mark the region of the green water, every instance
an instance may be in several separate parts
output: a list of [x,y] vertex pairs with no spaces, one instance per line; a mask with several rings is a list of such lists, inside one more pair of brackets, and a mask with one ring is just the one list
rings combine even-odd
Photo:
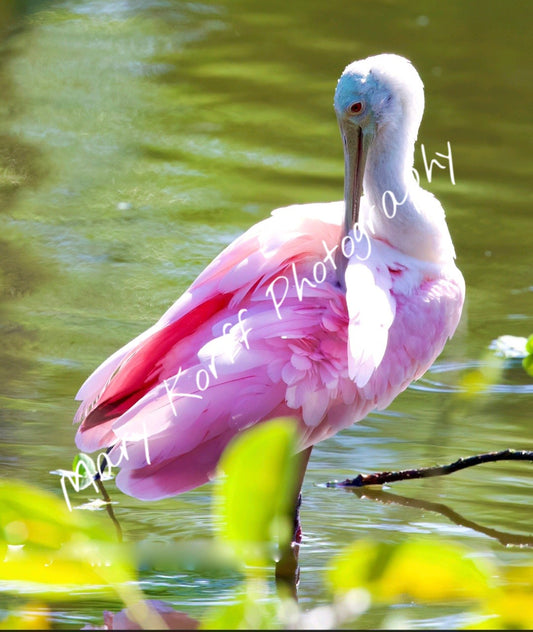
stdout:
[[[370,471],[429,465],[476,453],[507,448],[532,449],[531,380],[516,362],[508,362],[498,380],[475,398],[466,399],[457,391],[470,371],[486,367],[488,344],[503,333],[526,337],[532,331],[531,104],[533,76],[529,41],[533,6],[529,1],[427,3],[423,11],[410,1],[279,1],[227,0],[199,2],[147,1],[24,1],[0,4],[0,169],[2,332],[1,353],[0,463],[2,476],[20,478],[60,493],[59,482],[49,470],[70,467],[75,451],[71,421],[76,408],[73,398],[84,378],[109,354],[151,324],[225,245],[276,207],[298,202],[329,201],[342,197],[342,149],[331,103],[337,78],[348,61],[380,52],[396,52],[412,59],[426,87],[426,111],[419,137],[429,159],[451,146],[455,186],[448,171],[435,168],[428,184],[419,144],[415,161],[423,182],[443,201],[467,288],[467,300],[459,330],[431,371],[390,407],[314,448],[303,490],[300,603],[304,609],[328,601],[321,579],[332,555],[345,544],[367,534],[392,543],[414,532],[467,544],[477,555],[512,565],[532,564],[531,549],[511,547],[428,509],[385,503],[316,484]],[[449,478],[396,484],[393,493],[440,503],[485,528],[531,537],[531,466],[526,463],[499,463],[468,470]],[[211,536],[209,485],[172,500],[143,504],[110,488],[128,538],[180,539]],[[146,573],[142,578],[145,592],[197,617],[216,604],[234,601],[237,577],[178,570],[173,574]],[[100,620],[107,603],[74,601],[54,606],[55,625],[77,627]],[[428,628],[463,624],[451,606],[399,608],[409,625]],[[379,626],[384,612],[370,612],[360,625]]]

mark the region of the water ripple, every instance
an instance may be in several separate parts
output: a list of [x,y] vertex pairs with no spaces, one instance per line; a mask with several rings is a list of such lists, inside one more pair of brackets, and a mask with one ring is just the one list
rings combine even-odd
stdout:
[[[477,371],[482,374],[488,365],[485,361],[470,360],[462,362],[453,362],[435,365],[431,369],[425,376],[410,385],[412,390],[440,393],[467,393],[472,390],[467,386],[469,376]],[[498,380],[493,382],[486,378],[480,393],[517,394],[533,394],[533,384],[513,382],[502,383]],[[524,379],[525,375],[522,371],[520,360],[512,359],[506,359],[502,366],[501,373],[498,377],[500,380],[503,375],[510,377],[510,373],[518,369],[520,378]],[[434,375],[456,373],[455,379],[449,383],[435,379]]]

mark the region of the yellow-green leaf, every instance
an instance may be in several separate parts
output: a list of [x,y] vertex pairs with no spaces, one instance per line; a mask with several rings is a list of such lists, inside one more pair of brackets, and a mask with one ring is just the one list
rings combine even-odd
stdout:
[[49,610],[42,604],[32,604],[30,603],[25,606],[19,608],[15,611],[10,613],[6,618],[0,621],[0,630],[44,630],[49,629]]
[[522,363],[524,370],[531,376],[533,376],[533,354],[529,354],[529,355],[524,358],[523,357]]
[[114,532],[103,526],[103,523],[89,519],[77,513],[69,511],[64,501],[50,493],[20,481],[5,479],[0,481],[0,541],[9,544],[29,544],[41,547],[57,548],[64,542],[69,540],[74,532],[83,533],[87,536],[105,541],[114,541]]
[[267,564],[272,554],[273,545],[283,546],[291,536],[291,512],[295,494],[295,484],[296,460],[293,456],[296,448],[296,425],[293,420],[282,418],[263,423],[239,435],[227,448],[220,462],[220,468],[224,475],[218,479],[214,495],[213,513],[219,537],[232,548],[239,559],[245,564],[263,566]]
[[76,477],[79,488],[81,490],[85,489],[93,484],[95,476],[97,472],[93,459],[88,455],[84,453],[79,453],[73,460],[72,468],[73,472]]
[[202,619],[200,629],[209,630],[269,630],[281,628],[278,606],[272,599],[266,599],[268,589],[266,585],[255,585],[248,583],[246,592],[239,596],[236,603],[219,605],[210,610],[208,615]]
[[129,549],[115,542],[114,530],[102,519],[98,520],[95,516],[70,512],[63,501],[53,495],[25,483],[4,479],[0,483],[0,581],[6,582],[3,589],[13,592],[21,592],[21,586],[31,584],[32,593],[48,594],[67,596],[71,586],[83,586],[85,590],[93,591],[112,586],[115,591],[123,591],[122,585],[135,579],[135,573]]
[[328,576],[330,586],[334,592],[344,593],[355,588],[362,588],[369,591],[375,600],[391,602],[401,599],[411,599],[421,602],[430,602],[450,600],[478,599],[484,595],[489,587],[489,573],[485,567],[467,556],[465,550],[459,546],[425,541],[407,541],[400,544],[396,544],[368,541],[360,541],[346,548],[337,558]]

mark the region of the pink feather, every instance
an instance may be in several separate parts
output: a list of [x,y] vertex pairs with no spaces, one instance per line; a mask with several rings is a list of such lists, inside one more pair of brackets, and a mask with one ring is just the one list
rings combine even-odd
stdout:
[[[109,459],[122,468],[116,482],[123,491],[141,498],[154,499],[176,494],[204,483],[215,474],[218,461],[229,441],[242,430],[275,416],[291,415],[299,421],[300,449],[307,448],[359,420],[373,409],[382,409],[429,368],[457,327],[464,299],[464,281],[454,262],[454,250],[440,202],[416,183],[412,174],[413,147],[423,111],[423,84],[409,61],[396,55],[380,55],[349,64],[339,80],[335,96],[335,109],[344,141],[346,165],[345,202],[285,207],[247,231],[216,257],[155,325],[115,353],[90,376],[77,395],[82,402],[74,420],[80,424],[75,442],[85,452],[110,448]],[[344,251],[345,239],[354,246]]]
[[[234,435],[249,426],[282,413],[300,419],[302,449],[324,439],[365,416],[372,409],[386,407],[398,393],[430,366],[457,325],[463,294],[462,278],[453,264],[432,278],[432,266],[413,260],[374,239],[370,258],[362,264],[354,256],[347,267],[347,294],[337,285],[333,264],[327,261],[327,278],[319,284],[313,275],[313,266],[327,256],[323,241],[331,250],[340,239],[340,203],[311,208],[294,206],[275,212],[272,217],[256,225],[219,255],[154,327],[118,352],[89,378],[80,391],[83,401],[76,418],[82,421],[76,438],[79,449],[93,451],[116,445],[109,458],[116,463],[125,445],[129,459],[122,458],[117,483],[123,491],[142,498],[155,499],[181,492],[206,482],[213,476],[222,451]],[[282,276],[290,281],[278,315],[267,288]]]

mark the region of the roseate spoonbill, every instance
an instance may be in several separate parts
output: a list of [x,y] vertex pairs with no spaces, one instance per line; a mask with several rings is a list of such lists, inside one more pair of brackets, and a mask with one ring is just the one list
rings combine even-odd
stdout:
[[121,465],[116,484],[124,492],[142,499],[157,499],[181,493],[207,482],[214,475],[220,455],[233,436],[252,425],[280,415],[294,416],[300,424],[300,450],[305,451],[304,470],[312,446],[362,418],[372,409],[382,409],[431,365],[458,324],[464,297],[464,280],[454,263],[455,253],[440,202],[418,185],[412,174],[414,146],[425,103],[422,80],[408,59],[386,53],[349,64],[339,79],[333,102],[344,144],[345,166],[344,201],[290,206],[273,211],[272,216],[250,228],[216,257],[156,324],[109,357],[84,383],[76,398],[83,400],[74,420],[81,423],[75,442],[86,452],[110,448],[110,461]]

